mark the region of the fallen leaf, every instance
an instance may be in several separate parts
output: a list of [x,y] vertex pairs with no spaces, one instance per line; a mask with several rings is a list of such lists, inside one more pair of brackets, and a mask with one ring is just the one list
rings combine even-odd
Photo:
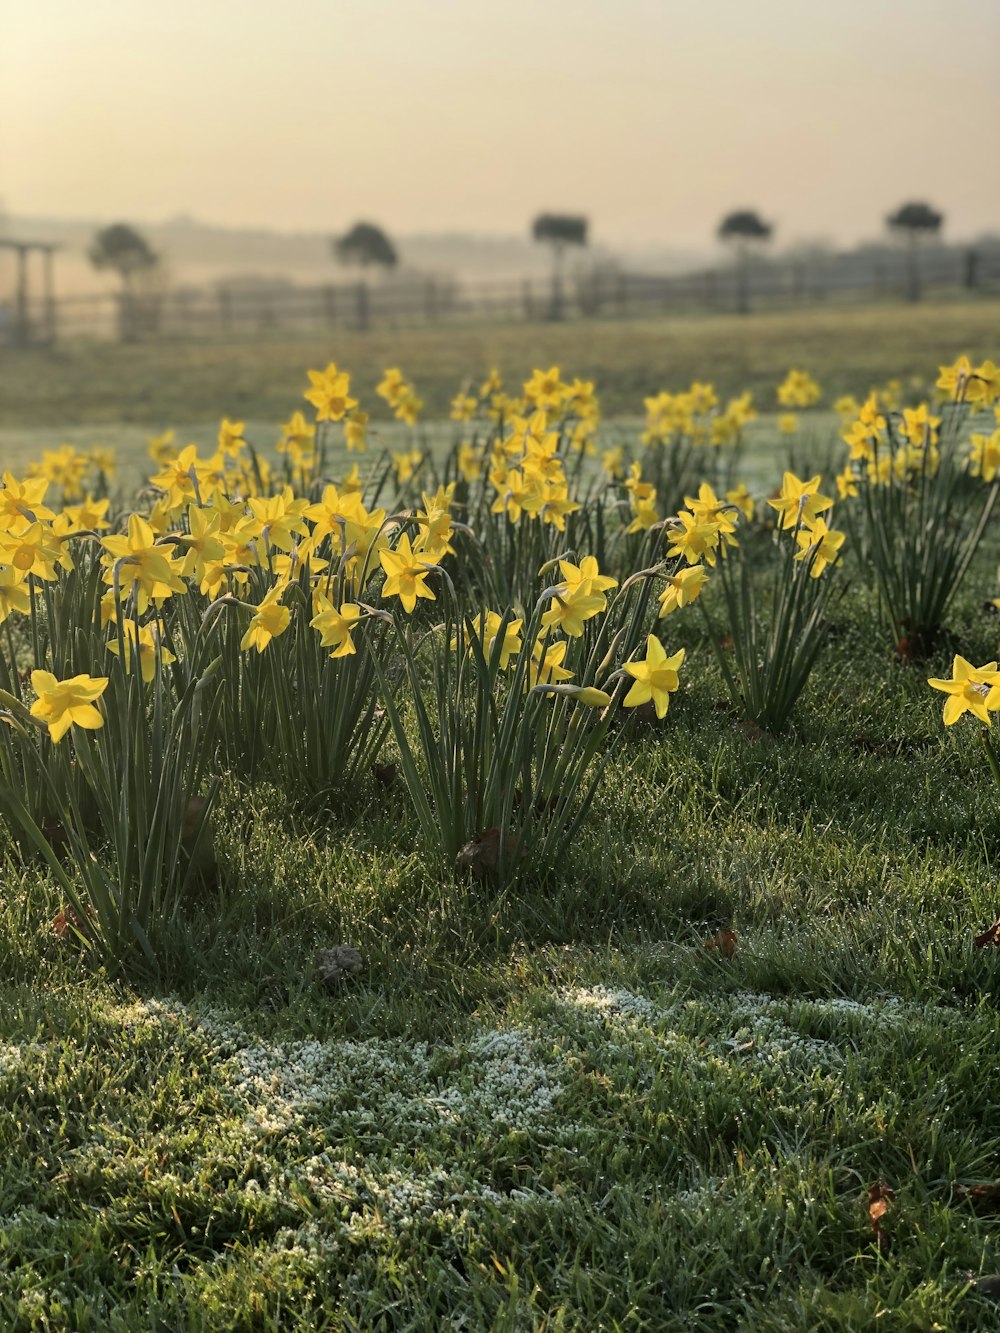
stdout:
[[94,921],[94,913],[92,907],[88,904],[86,908],[86,919],[83,919],[72,905],[62,909],[53,917],[52,926],[58,938],[63,939],[68,935],[77,935],[89,938],[89,922]]
[[[468,870],[483,877],[496,873],[499,865],[500,847],[500,828],[493,826],[465,844],[459,851],[456,857],[456,868],[460,870]],[[508,857],[512,850],[510,838],[508,844]]]
[[881,1223],[894,1199],[894,1191],[886,1185],[880,1182],[868,1187],[868,1210],[871,1226],[879,1250],[883,1252],[888,1249],[889,1237],[881,1228]]
[[704,947],[709,950],[719,949],[725,958],[730,959],[734,956],[736,950],[737,938],[736,932],[731,930],[719,930],[714,937],[707,937],[704,942]]
[[1000,918],[986,930],[974,938],[973,943],[973,947],[977,948],[992,947],[1000,947]]

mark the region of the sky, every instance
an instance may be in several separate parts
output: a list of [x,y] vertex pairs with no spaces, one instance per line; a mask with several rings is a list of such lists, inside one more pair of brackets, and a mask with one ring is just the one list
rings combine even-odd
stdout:
[[843,244],[877,236],[886,213],[908,198],[926,198],[946,214],[946,234],[962,240],[1000,227],[1000,2],[987,0],[437,0],[8,0],[0,6],[0,200],[16,215],[153,222],[184,212],[214,224],[334,231],[367,217],[397,234],[444,231],[523,234],[539,210],[587,214],[594,240],[610,246],[705,246],[723,213],[751,206],[775,224],[778,241],[828,240]]

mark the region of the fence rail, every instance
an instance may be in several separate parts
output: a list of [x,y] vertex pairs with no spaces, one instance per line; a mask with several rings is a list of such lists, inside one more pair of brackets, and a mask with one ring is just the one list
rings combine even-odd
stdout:
[[596,270],[560,283],[538,279],[468,284],[440,277],[263,289],[220,286],[200,289],[181,288],[153,295],[97,294],[0,307],[0,346],[83,337],[126,340],[230,336],[281,330],[398,328],[442,323],[531,321],[558,318],[646,316],[696,310],[732,311],[744,308],[802,307],[827,302],[860,302],[912,295],[915,278],[923,291],[962,290],[1000,296],[1000,250],[949,250],[922,256],[917,270],[908,254],[840,255],[824,259],[759,263],[748,269],[727,268],[667,276]]

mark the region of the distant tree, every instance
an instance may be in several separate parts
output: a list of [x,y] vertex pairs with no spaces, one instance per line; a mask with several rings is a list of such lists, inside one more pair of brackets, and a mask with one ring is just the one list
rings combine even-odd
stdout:
[[122,339],[129,340],[138,335],[144,317],[139,305],[139,288],[143,280],[151,277],[160,265],[160,258],[142,234],[127,223],[116,223],[97,231],[88,253],[89,260],[97,270],[110,270],[116,273],[122,284],[122,295],[119,307],[119,330]]
[[744,209],[729,213],[721,221],[717,230],[718,239],[731,247],[735,253],[737,268],[737,296],[739,313],[748,313],[750,308],[749,270],[752,253],[767,243],[773,235],[773,227],[752,210]]
[[582,216],[544,213],[537,216],[532,223],[532,236],[534,240],[552,246],[553,264],[552,295],[550,313],[552,320],[561,318],[563,311],[563,266],[565,250],[569,246],[587,246],[588,219]]
[[332,238],[331,248],[338,261],[346,265],[355,265],[364,270],[371,266],[388,270],[395,268],[398,263],[397,251],[386,233],[375,224],[368,222],[357,222],[343,236]]
[[128,224],[116,223],[97,231],[88,253],[91,263],[99,270],[112,270],[117,273],[126,289],[131,288],[138,273],[152,269],[159,263],[159,257],[152,249],[144,236]]
[[924,201],[912,201],[902,205],[886,218],[886,224],[891,234],[906,242],[908,250],[908,271],[907,294],[910,301],[919,301],[922,294],[922,279],[919,252],[922,241],[939,235],[944,221],[943,215]]

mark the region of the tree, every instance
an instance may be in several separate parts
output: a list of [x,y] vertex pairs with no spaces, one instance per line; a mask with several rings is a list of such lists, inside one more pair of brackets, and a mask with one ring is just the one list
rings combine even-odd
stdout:
[[771,239],[773,232],[773,226],[766,222],[753,210],[745,209],[731,212],[722,219],[717,230],[717,237],[735,251],[737,269],[737,291],[738,309],[740,313],[748,313],[750,308],[749,271],[752,253]]
[[343,236],[334,238],[331,242],[331,248],[338,261],[346,265],[358,265],[363,271],[372,265],[389,271],[398,265],[397,251],[385,232],[375,224],[361,221],[356,223]]
[[[119,332],[124,341],[137,337],[142,322],[138,289],[144,277],[149,279],[160,266],[160,258],[142,234],[127,223],[116,223],[97,231],[87,256],[97,270],[113,270],[122,281],[122,292],[119,307]],[[151,305],[144,313],[152,319],[156,312]]]
[[584,247],[587,243],[588,219],[582,216],[544,213],[537,216],[532,223],[532,236],[535,241],[552,246],[553,264],[552,295],[550,313],[552,319],[561,319],[563,311],[563,265],[565,249],[570,245]]
[[94,267],[100,270],[110,269],[117,273],[127,290],[131,288],[138,273],[152,269],[159,263],[159,257],[142,235],[127,223],[116,223],[102,229],[96,234],[89,251],[89,258]]
[[906,241],[908,248],[908,270],[907,295],[909,300],[915,302],[920,300],[922,288],[919,253],[921,242],[935,236],[941,231],[944,216],[924,201],[912,201],[902,205],[886,218],[886,224],[891,234]]

